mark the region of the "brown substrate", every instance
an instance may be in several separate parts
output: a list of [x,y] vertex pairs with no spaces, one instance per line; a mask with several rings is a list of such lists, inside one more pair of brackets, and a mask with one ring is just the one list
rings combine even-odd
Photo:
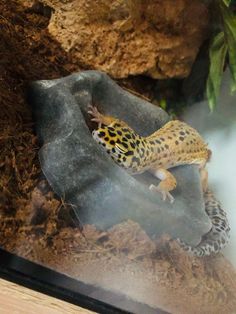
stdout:
[[50,36],[47,31],[48,17],[28,12],[15,1],[0,0],[0,97],[1,101],[0,122],[0,245],[9,251],[86,282],[101,286],[106,289],[119,292],[125,291],[128,297],[153,306],[161,307],[173,313],[233,313],[236,308],[236,272],[222,255],[202,259],[192,258],[183,253],[176,243],[164,237],[157,243],[150,239],[136,223],[129,221],[116,226],[106,232],[97,230],[92,226],[84,226],[83,234],[74,224],[68,213],[70,208],[55,196],[48,186],[41,173],[37,156],[38,148],[37,139],[34,133],[30,110],[25,100],[25,89],[30,80],[55,78],[71,73],[75,68],[70,58]]

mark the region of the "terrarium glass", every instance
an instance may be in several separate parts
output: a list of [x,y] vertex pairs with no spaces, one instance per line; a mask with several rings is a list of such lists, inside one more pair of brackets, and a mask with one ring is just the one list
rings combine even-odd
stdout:
[[[219,26],[218,11],[212,10],[210,21],[211,1],[194,2],[168,0],[162,5],[160,1],[112,1],[111,9],[106,0],[100,3],[80,0],[64,3],[64,10],[59,11],[57,1],[45,1],[45,5],[37,3],[29,9],[26,2],[23,7],[20,0],[3,6],[3,33],[3,84],[0,88],[2,104],[0,139],[1,148],[0,159],[1,178],[0,183],[1,226],[0,239],[0,272],[2,276],[99,312],[164,313],[233,313],[236,309],[236,277],[234,193],[236,112],[234,88],[235,65],[232,58],[235,48],[233,26],[234,8],[229,1],[219,1],[225,27]],[[207,156],[208,186],[205,192],[201,173],[205,165],[199,164],[198,132],[206,145]],[[96,110],[107,117],[118,118],[117,126],[96,123]],[[167,177],[177,181],[177,185],[164,192],[160,185]],[[175,121],[177,128],[164,129],[163,136],[156,133],[170,121]],[[160,172],[160,165],[165,157],[170,165],[167,172]],[[135,174],[125,165],[129,156],[136,168]],[[72,12],[79,10],[87,14],[74,20]],[[152,169],[149,163],[152,155],[159,167]],[[191,153],[196,155],[184,163],[182,157]],[[108,133],[109,149],[101,140]],[[177,121],[185,121],[192,129],[185,128],[185,124]],[[142,162],[144,171],[137,171]],[[46,30],[50,19],[49,35]],[[91,40],[85,39],[88,32]],[[59,42],[53,40],[52,33]]]

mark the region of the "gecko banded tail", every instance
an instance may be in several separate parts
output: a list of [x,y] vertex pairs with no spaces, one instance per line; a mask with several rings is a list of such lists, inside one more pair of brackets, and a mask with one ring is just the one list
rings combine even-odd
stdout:
[[222,208],[220,203],[216,199],[212,192],[208,189],[204,194],[205,205],[205,209],[212,223],[212,227],[210,231],[202,237],[201,242],[197,246],[193,247],[189,245],[178,239],[178,241],[183,249],[192,255],[197,256],[208,256],[212,254],[216,254],[225,247],[229,240],[230,234],[229,236],[230,229],[226,213]]

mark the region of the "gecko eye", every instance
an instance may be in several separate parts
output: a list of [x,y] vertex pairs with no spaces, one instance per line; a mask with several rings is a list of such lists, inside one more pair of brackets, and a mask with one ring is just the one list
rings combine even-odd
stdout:
[[99,131],[98,133],[98,137],[101,138],[105,136],[107,134],[103,131]]
[[123,154],[127,152],[127,150],[122,144],[118,143],[116,143],[115,146],[118,152],[123,153]]

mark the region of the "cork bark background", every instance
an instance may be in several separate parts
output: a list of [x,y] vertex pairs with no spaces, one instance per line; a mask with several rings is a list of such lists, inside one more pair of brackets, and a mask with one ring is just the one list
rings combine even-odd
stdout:
[[44,4],[48,5],[54,9],[48,28],[50,33],[61,45],[66,51],[70,52],[77,63],[90,68],[104,71],[115,78],[124,78],[130,75],[144,74],[156,78],[182,78],[188,76],[199,49],[207,35],[209,19],[207,6],[198,0],[146,0],[69,0],[65,1],[51,0],[43,0]]

